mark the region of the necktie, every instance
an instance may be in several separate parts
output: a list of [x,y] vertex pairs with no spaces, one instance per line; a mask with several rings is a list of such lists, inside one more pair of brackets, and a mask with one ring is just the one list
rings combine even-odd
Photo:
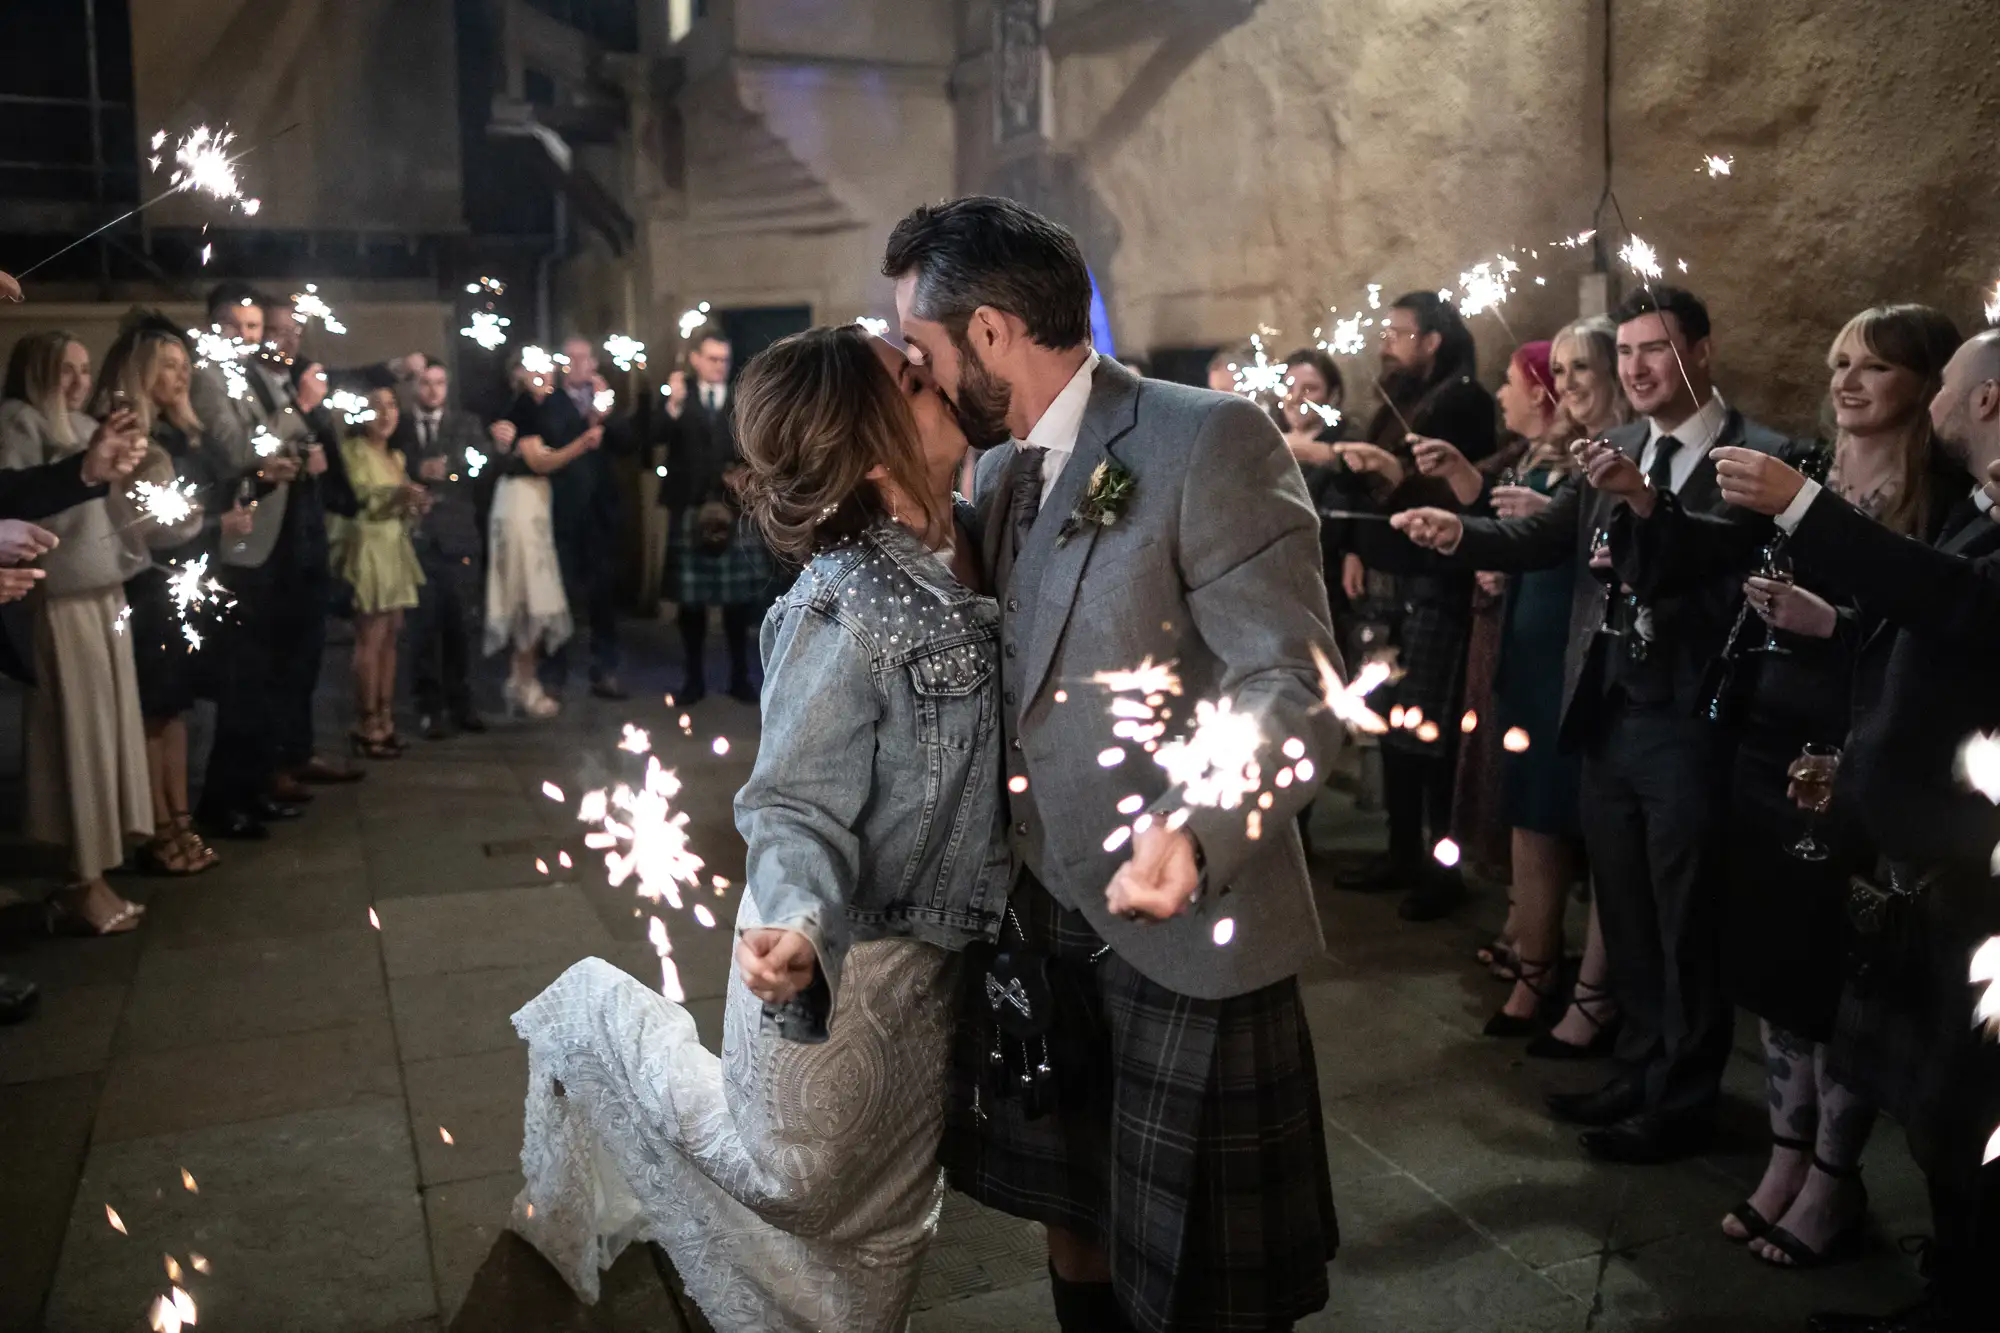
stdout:
[[1041,505],[1046,448],[1032,447],[1021,450],[1022,456],[1015,473],[1014,486],[1009,505],[1009,520],[1012,537],[1012,553],[1017,559],[1033,527]]
[[1648,473],[1648,479],[1655,492],[1670,492],[1674,490],[1672,475],[1672,462],[1683,444],[1672,435],[1664,435],[1658,441],[1655,448],[1655,457]]
[[421,442],[424,453],[429,453],[434,447],[436,438],[437,420],[434,416],[426,415],[422,420],[423,433]]
[[721,392],[719,386],[705,385],[703,391],[704,405],[711,413],[718,412],[721,407]]

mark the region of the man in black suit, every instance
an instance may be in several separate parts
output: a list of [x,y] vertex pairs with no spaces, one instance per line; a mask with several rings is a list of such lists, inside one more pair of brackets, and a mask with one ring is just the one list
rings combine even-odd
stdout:
[[1560,735],[1529,740],[1583,752],[1581,813],[1615,991],[1625,1020],[1617,1051],[1620,1072],[1597,1092],[1550,1096],[1551,1114],[1586,1126],[1585,1149],[1608,1160],[1656,1163],[1696,1150],[1707,1141],[1734,1020],[1719,977],[1719,840],[1728,761],[1718,729],[1694,716],[1707,668],[1728,632],[1748,560],[1668,596],[1613,599],[1614,631],[1604,632],[1612,538],[1640,507],[1669,492],[1683,509],[1765,529],[1764,519],[1724,505],[1710,451],[1724,445],[1775,456],[1787,441],[1726,405],[1711,384],[1709,313],[1693,294],[1665,286],[1635,293],[1616,311],[1620,379],[1639,418],[1586,451],[1586,478],[1570,478],[1539,514],[1519,519],[1464,518],[1437,508],[1397,514],[1393,525],[1463,568],[1514,571],[1577,563]]
[[1897,535],[1783,464],[1755,454],[1721,450],[1717,463],[1723,495],[1733,504],[1775,517],[1793,560],[1821,583],[1845,591],[1888,624],[1862,651],[1852,724],[1836,782],[1836,803],[1863,825],[1883,860],[1876,886],[1889,891],[1863,944],[1872,960],[1869,973],[1850,983],[1839,1021],[1844,1032],[1860,1024],[1891,1037],[1871,1044],[1907,1061],[1886,1083],[1898,1092],[1911,1151],[1926,1174],[1934,1223],[1929,1292],[1918,1305],[1886,1317],[1816,1314],[1808,1325],[1821,1333],[1962,1333],[1991,1327],[1989,1283],[2000,1264],[2000,1165],[1982,1165],[1988,1138],[2000,1123],[2000,1050],[1972,1014],[1981,988],[1967,984],[1972,953],[2000,931],[2000,896],[1991,877],[1991,860],[2000,837],[2000,809],[1957,777],[1961,747],[1978,733],[2000,730],[2000,700],[1992,669],[2000,654],[2000,527],[1991,497],[1976,484],[2000,464],[2000,331],[1988,330],[1965,343],[1945,369],[1931,412],[1940,454],[1967,473],[1968,493],[1944,520],[1934,546]]
[[475,707],[471,682],[474,633],[483,604],[482,542],[476,494],[479,484],[467,461],[468,449],[481,456],[499,454],[474,415],[449,406],[449,371],[433,357],[417,379],[414,409],[401,417],[394,444],[403,451],[410,478],[428,488],[433,505],[412,535],[426,580],[410,627],[408,644],[421,729],[430,739],[445,739],[451,725],[475,734],[487,730]]
[[[617,680],[620,656],[616,622],[613,565],[616,546],[617,506],[614,476],[603,449],[588,449],[552,475],[552,526],[562,580],[574,622],[590,630],[590,692],[601,699],[622,700],[629,697]],[[559,389],[540,404],[541,439],[550,450],[562,449],[589,431],[604,432],[605,414],[595,403],[607,386],[599,374],[593,342],[580,336],[564,340]],[[566,642],[545,658],[541,672],[544,686],[558,698],[569,674],[570,643]]]

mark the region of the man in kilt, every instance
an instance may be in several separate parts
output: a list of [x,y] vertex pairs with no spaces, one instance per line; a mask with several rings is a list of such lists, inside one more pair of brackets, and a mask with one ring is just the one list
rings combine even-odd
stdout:
[[1829,1059],[1842,1078],[1899,1119],[1928,1185],[1934,1230],[1925,1267],[1931,1286],[1918,1304],[1884,1317],[1826,1312],[1808,1320],[1816,1333],[1963,1333],[1992,1327],[1991,1286],[2000,1262],[2000,1163],[1986,1164],[1988,1140],[2000,1123],[2000,1047],[1973,1015],[1984,986],[1970,983],[1973,954],[2000,932],[2000,896],[1990,866],[2000,835],[2000,809],[1958,777],[1959,753],[1967,738],[2000,730],[2000,694],[1993,689],[1993,664],[2000,653],[2000,529],[1991,497],[1977,485],[2000,468],[2000,329],[1969,339],[1947,365],[1931,411],[1941,460],[1966,471],[1968,494],[1945,516],[1934,545],[1897,535],[1776,459],[1739,450],[1718,451],[1717,474],[1726,501],[1775,518],[1799,570],[1857,600],[1887,623],[1861,648],[1851,728],[1834,785],[1838,814],[1859,821],[1881,859],[1874,875],[1852,887],[1848,909],[1856,929],[1855,968],[1842,999]]
[[730,398],[731,345],[719,325],[705,325],[690,340],[686,369],[670,376],[664,437],[666,461],[658,502],[672,514],[662,595],[676,604],[686,666],[677,702],[691,706],[706,696],[705,646],[710,607],[720,607],[730,669],[728,694],[755,705],[760,697],[751,673],[751,638],[775,591],[776,564],[760,537],[740,518],[728,480],[739,463]]
[[[1295,974],[1324,948],[1295,819],[1341,738],[1319,695],[1314,649],[1335,658],[1313,506],[1275,425],[1247,399],[1139,378],[1089,345],[1090,278],[1072,234],[1008,200],[974,197],[916,210],[894,229],[885,260],[911,356],[930,368],[974,445],[995,445],[979,463],[975,496],[984,564],[1002,606],[1002,712],[1010,841],[1019,868],[998,946],[970,960],[943,1157],[953,1183],[975,1199],[1048,1227],[1052,1292],[1064,1330],[1280,1330],[1327,1303],[1327,1266],[1337,1242],[1314,1059]],[[1255,719],[1255,784],[1227,793],[1171,783],[1127,724],[1114,723],[1105,676],[1149,660],[1178,675],[1143,687],[1181,733],[1198,699]]]

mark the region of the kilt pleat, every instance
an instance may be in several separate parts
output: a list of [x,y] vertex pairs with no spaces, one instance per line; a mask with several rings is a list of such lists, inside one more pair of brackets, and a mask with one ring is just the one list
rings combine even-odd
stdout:
[[669,536],[662,595],[679,605],[712,606],[767,605],[777,595],[777,562],[758,534],[744,520],[737,520],[728,546],[719,552],[700,551],[695,542],[698,509],[689,508],[676,511]]
[[1265,1333],[1323,1307],[1328,1299],[1327,1267],[1338,1241],[1313,1054],[1295,979],[1225,1000],[1202,1000],[1168,991],[1107,951],[1081,914],[1063,909],[1038,885],[1025,881],[1012,898],[1029,945],[1052,956],[1058,1015],[1050,1044],[1059,1079],[1088,1079],[1086,1104],[1028,1121],[1018,1101],[974,1094],[993,1036],[975,966],[954,1053],[952,1110],[942,1157],[955,1187],[993,1208],[1088,1236],[1105,1250],[1126,1319],[1149,1333]]

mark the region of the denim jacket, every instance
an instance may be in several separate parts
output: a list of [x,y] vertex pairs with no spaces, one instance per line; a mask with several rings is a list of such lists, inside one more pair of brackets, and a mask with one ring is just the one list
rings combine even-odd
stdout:
[[762,739],[754,771],[735,801],[737,827],[748,845],[746,907],[739,930],[755,923],[798,930],[811,940],[819,960],[812,988],[765,1015],[785,1038],[822,1042],[852,941],[904,936],[954,950],[997,936],[1011,874],[1000,791],[998,604],[957,584],[937,558],[900,525],[885,522],[816,555],[765,620],[760,641],[765,668]]

